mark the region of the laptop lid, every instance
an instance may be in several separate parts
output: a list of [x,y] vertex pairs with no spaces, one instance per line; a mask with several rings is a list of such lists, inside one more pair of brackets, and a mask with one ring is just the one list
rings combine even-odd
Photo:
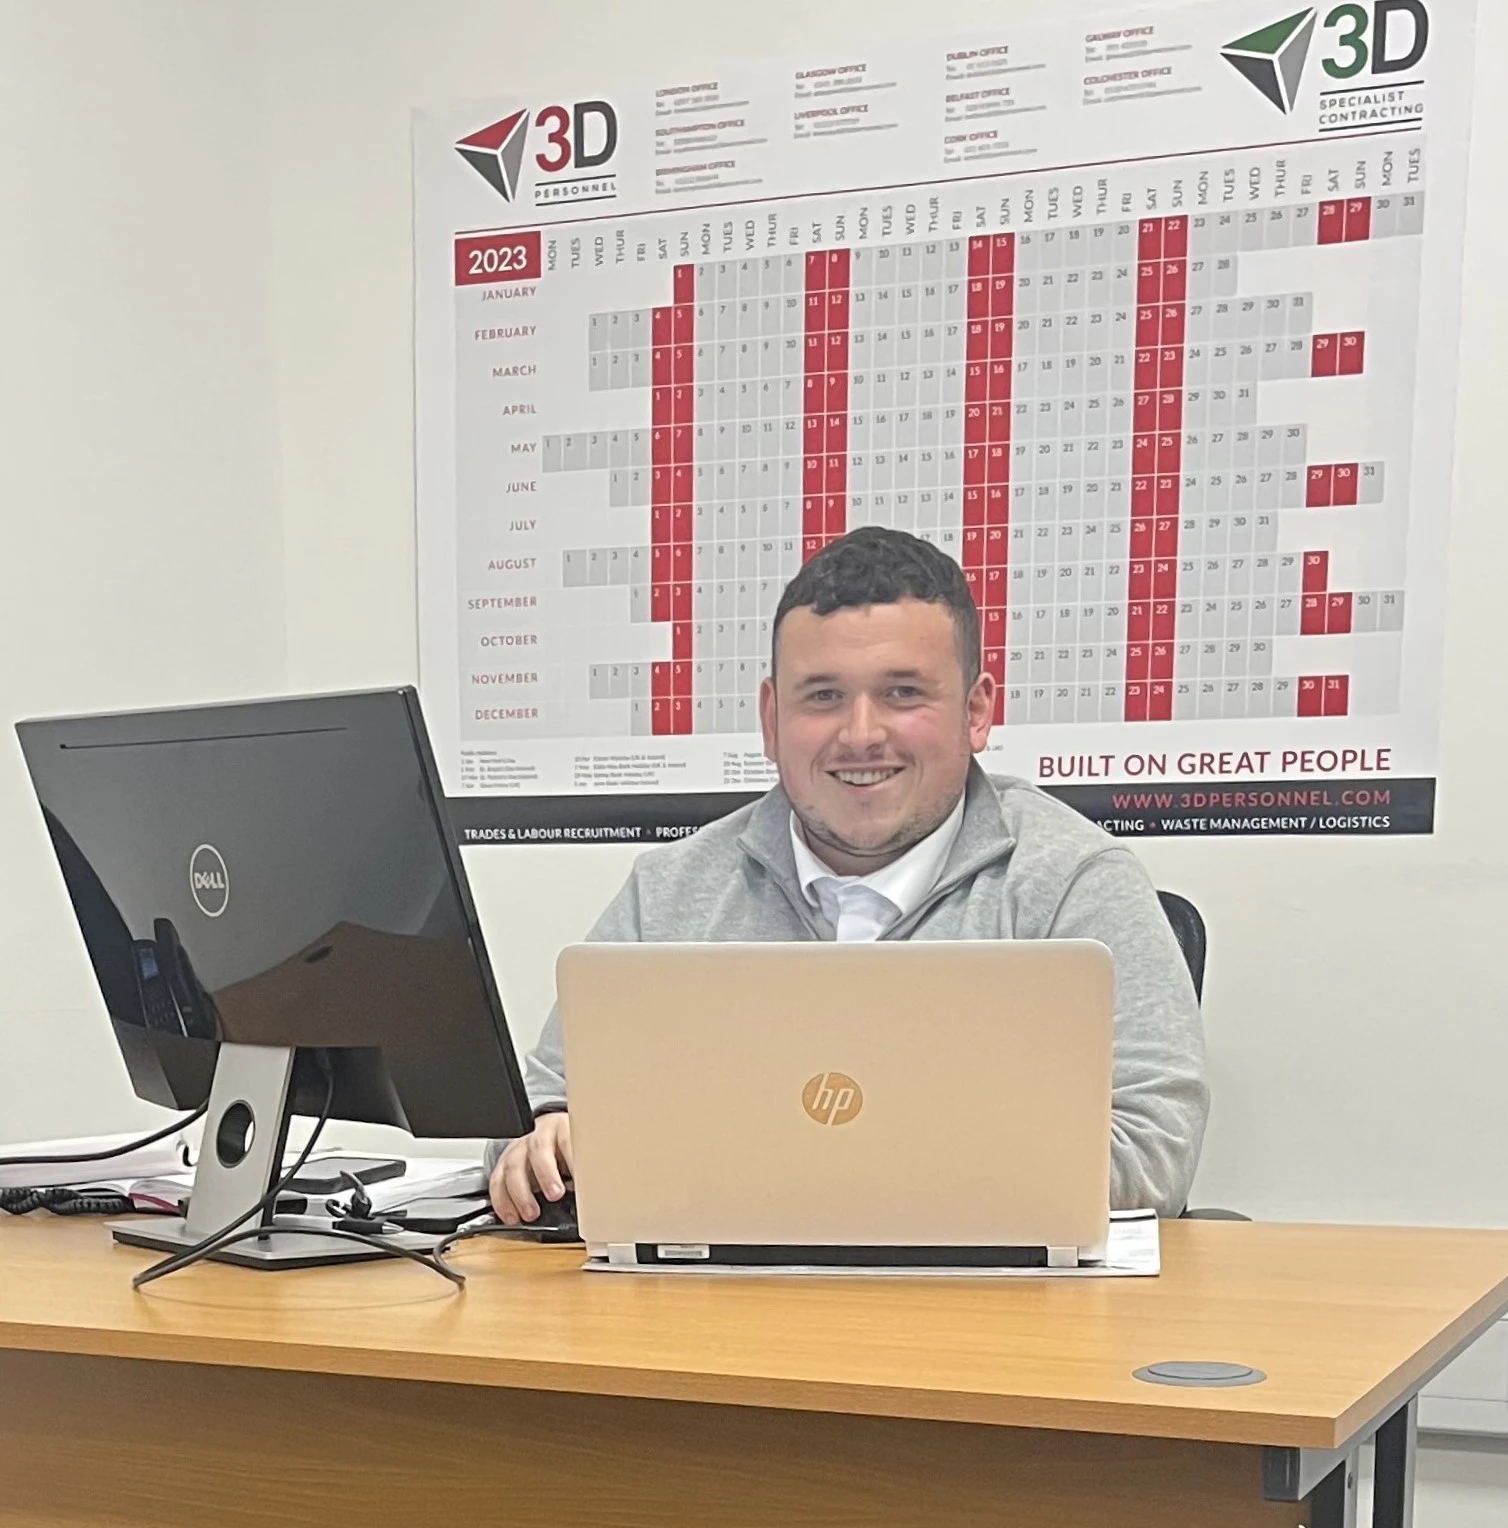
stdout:
[[1097,1247],[1107,1229],[1114,970],[1108,949],[1094,941],[1048,941],[576,945],[561,952],[557,978],[570,1102],[579,1223],[589,1245],[660,1244],[802,1247]]

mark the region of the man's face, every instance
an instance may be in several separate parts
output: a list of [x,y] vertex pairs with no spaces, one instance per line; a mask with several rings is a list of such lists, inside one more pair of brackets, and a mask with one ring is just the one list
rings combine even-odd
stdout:
[[985,747],[991,726],[995,688],[993,678],[983,673],[967,691],[952,616],[943,604],[906,598],[897,602],[841,609],[820,617],[808,606],[789,611],[779,629],[774,677],[763,684],[760,700],[765,755],[778,767],[781,781],[815,853],[839,874],[867,874],[893,861],[944,821],[963,792],[971,755]]

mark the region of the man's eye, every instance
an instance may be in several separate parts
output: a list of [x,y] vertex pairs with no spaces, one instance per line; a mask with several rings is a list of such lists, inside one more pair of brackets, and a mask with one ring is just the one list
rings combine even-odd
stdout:
[[915,686],[904,685],[893,687],[890,693],[895,698],[903,700],[915,699],[920,697],[922,692]]
[[809,691],[807,696],[808,702],[822,704],[829,704],[839,699],[839,692],[832,689]]

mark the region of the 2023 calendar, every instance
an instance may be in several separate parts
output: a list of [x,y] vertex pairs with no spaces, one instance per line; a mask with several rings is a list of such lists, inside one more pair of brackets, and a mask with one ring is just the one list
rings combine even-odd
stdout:
[[593,82],[418,116],[415,132],[421,688],[463,842],[650,840],[681,835],[769,786],[756,709],[780,591],[807,558],[857,525],[894,525],[930,540],[960,562],[982,617],[982,662],[1000,684],[986,768],[1038,780],[1119,834],[1399,833],[1432,827],[1470,77],[1472,6],[1399,0],[1298,10],[1248,1],[1131,12],[1101,24],[1002,25],[997,36],[855,45],[778,63],[727,62],[696,78]]

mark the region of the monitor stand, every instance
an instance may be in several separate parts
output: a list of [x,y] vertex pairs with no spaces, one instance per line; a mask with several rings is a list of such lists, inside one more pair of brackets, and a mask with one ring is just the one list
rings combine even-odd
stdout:
[[[151,1218],[112,1222],[108,1228],[119,1243],[172,1253],[184,1251],[218,1232],[261,1201],[281,1177],[295,1059],[293,1048],[220,1044],[187,1217]],[[381,1249],[289,1229],[268,1229],[262,1236],[236,1243],[211,1254],[216,1260],[266,1269],[299,1268],[383,1257]],[[242,1227],[248,1230],[268,1217],[265,1212]]]

